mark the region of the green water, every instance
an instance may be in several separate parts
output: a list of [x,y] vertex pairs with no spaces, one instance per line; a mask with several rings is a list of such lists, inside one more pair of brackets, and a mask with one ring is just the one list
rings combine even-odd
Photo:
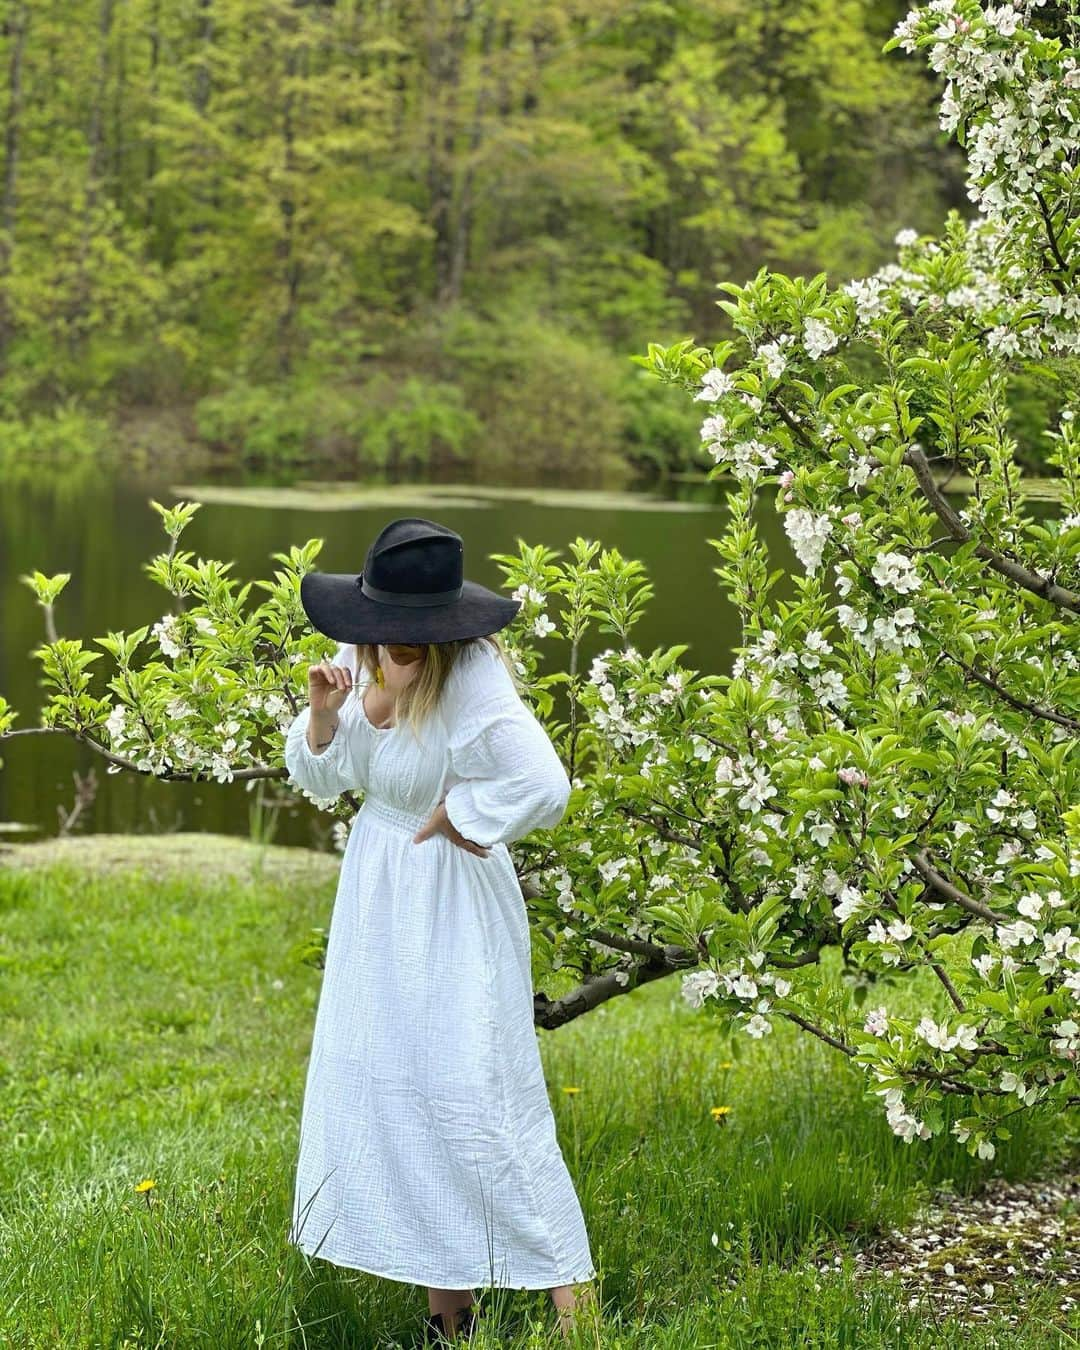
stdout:
[[[711,486],[677,488],[671,496],[707,504],[701,509],[643,509],[646,503],[581,495],[583,504],[543,504],[512,497],[484,502],[433,501],[420,487],[411,497],[407,488],[378,504],[326,510],[300,503],[247,505],[206,500],[180,542],[197,557],[233,561],[232,577],[242,581],[273,575],[273,553],[318,537],[326,542],[317,564],[321,571],[360,571],[370,539],[390,520],[406,513],[427,516],[459,530],[465,541],[466,576],[499,590],[503,576],[488,553],[517,551],[517,539],[567,552],[576,535],[598,540],[644,562],[656,594],[634,636],[639,648],[688,641],[687,661],[701,668],[722,669],[735,636],[734,615],[710,570],[719,559],[707,540],[722,533],[725,517],[721,489]],[[44,614],[19,576],[33,570],[72,573],[56,609],[57,634],[91,643],[94,637],[154,623],[169,610],[171,597],[148,579],[142,566],[169,544],[150,499],[169,505],[181,499],[167,478],[131,482],[97,481],[89,476],[21,484],[0,496],[0,605],[4,614],[0,644],[0,690],[19,712],[18,727],[36,726],[46,693],[32,651],[45,637]],[[0,820],[38,826],[28,839],[58,833],[58,806],[70,811],[77,797],[74,775],[96,774],[96,790],[78,819],[79,832],[162,832],[180,829],[247,834],[253,795],[242,784],[164,783],[128,773],[108,774],[103,758],[65,734],[20,736],[0,744]],[[279,817],[278,842],[309,843],[316,813],[301,801]],[[567,643],[550,637],[545,643],[548,670],[564,666]],[[104,652],[95,669],[94,693],[103,695],[112,660]],[[610,635],[594,634],[581,651],[585,661],[612,641]],[[787,542],[774,519],[762,523],[786,558]]]
[[[369,541],[391,519],[408,513],[436,519],[463,534],[467,577],[501,590],[502,574],[487,554],[517,551],[518,541],[549,546],[567,557],[569,543],[580,534],[642,561],[656,593],[631,640],[641,649],[688,642],[684,663],[704,671],[725,671],[738,636],[736,617],[713,570],[721,560],[708,541],[724,532],[724,485],[681,482],[655,502],[646,495],[515,490],[498,494],[460,487],[438,497],[423,487],[397,486],[373,501],[344,497],[346,486],[296,485],[276,497],[264,483],[255,492],[206,492],[206,500],[180,541],[197,558],[233,561],[231,576],[239,582],[272,575],[273,553],[317,537],[326,541],[316,566],[325,571],[360,571]],[[0,495],[0,690],[20,713],[17,727],[36,727],[45,693],[32,651],[45,637],[44,614],[19,576],[33,570],[72,573],[56,611],[57,635],[85,640],[154,623],[169,611],[171,597],[147,578],[143,565],[168,545],[150,498],[166,504],[199,496],[171,478],[120,481],[91,473],[19,483]],[[107,774],[104,759],[64,734],[19,736],[0,744],[0,825],[25,824],[36,827],[27,839],[59,832],[58,810],[71,811],[77,799],[75,775],[97,778],[77,821],[76,832],[164,832],[186,829],[248,835],[254,793],[241,784],[170,784],[127,773]],[[310,805],[291,800],[278,818],[277,842],[311,843],[322,824]],[[788,541],[765,493],[758,522],[775,564],[794,565]],[[549,637],[543,646],[549,671],[566,667],[567,644]],[[583,665],[613,640],[609,634],[592,633],[578,658]],[[103,652],[92,689],[103,695],[112,660]],[[1039,502],[1032,515],[1058,511]],[[793,593],[783,579],[775,594]]]

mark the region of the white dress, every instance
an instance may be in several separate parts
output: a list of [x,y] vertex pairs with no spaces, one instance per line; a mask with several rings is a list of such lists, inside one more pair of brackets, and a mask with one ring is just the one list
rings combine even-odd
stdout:
[[[307,706],[286,732],[285,758],[291,780],[321,802],[358,787],[365,799],[350,828],[332,914],[305,1088],[289,1241],[308,1254],[384,1277],[435,1288],[548,1288],[590,1279],[594,1271],[582,1210],[557,1139],[534,1026],[528,919],[507,843],[561,820],[571,788],[565,770],[543,727],[520,698],[499,655],[483,639],[462,652],[418,744],[405,724],[377,729],[362,710],[367,671],[353,668],[354,647],[342,644],[333,661],[353,669],[356,692],[345,699],[330,747],[317,755],[307,746]],[[438,832],[417,845],[411,840],[444,793],[449,820],[467,838],[491,849],[486,858],[469,853]]]

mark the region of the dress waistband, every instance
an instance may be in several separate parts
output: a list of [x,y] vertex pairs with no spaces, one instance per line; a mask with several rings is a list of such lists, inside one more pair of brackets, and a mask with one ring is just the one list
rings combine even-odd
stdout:
[[368,795],[361,806],[360,815],[370,815],[394,827],[413,834],[430,818],[431,810],[421,813],[417,813],[400,808]]

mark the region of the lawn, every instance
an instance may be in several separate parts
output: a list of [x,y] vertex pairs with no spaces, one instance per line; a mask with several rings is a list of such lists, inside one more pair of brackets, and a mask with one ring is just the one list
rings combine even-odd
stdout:
[[[0,868],[0,1343],[6,1347],[409,1347],[418,1339],[428,1303],[422,1289],[308,1261],[285,1241],[305,1070],[321,974],[297,957],[312,928],[329,920],[336,860],[303,850],[269,847],[258,875],[241,865],[229,876],[192,858],[176,872],[77,866],[78,851],[38,868]],[[1049,1346],[1077,1344],[1054,1279],[998,1285],[990,1309],[963,1330],[929,1298],[910,1302],[883,1270],[857,1274],[854,1257],[892,1229],[907,1226],[934,1186],[971,1194],[995,1174],[1017,1179],[1062,1169],[1076,1148],[1060,1119],[1023,1122],[992,1163],[975,1161],[948,1138],[908,1145],[895,1138],[842,1057],[804,1034],[782,1029],[761,1042],[729,1036],[683,1002],[674,979],[647,986],[540,1040],[560,1139],[583,1205],[599,1275],[602,1328],[579,1335],[578,1344],[604,1347],[885,1346]],[[483,1346],[561,1346],[546,1292],[483,1290]],[[711,1107],[731,1107],[718,1124]]]

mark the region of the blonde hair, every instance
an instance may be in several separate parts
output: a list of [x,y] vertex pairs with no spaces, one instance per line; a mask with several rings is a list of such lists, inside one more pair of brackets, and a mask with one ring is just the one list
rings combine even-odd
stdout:
[[[425,649],[420,671],[397,695],[395,710],[396,725],[407,725],[415,736],[423,723],[436,709],[448,677],[466,651],[481,643],[488,643],[502,660],[516,689],[521,692],[520,683],[510,657],[499,636],[495,633],[477,638],[458,639],[439,643],[415,644]],[[358,673],[361,668],[366,670],[371,681],[375,682],[378,665],[377,644],[353,644],[354,667]],[[354,688],[356,698],[362,698],[362,687],[358,681]]]

